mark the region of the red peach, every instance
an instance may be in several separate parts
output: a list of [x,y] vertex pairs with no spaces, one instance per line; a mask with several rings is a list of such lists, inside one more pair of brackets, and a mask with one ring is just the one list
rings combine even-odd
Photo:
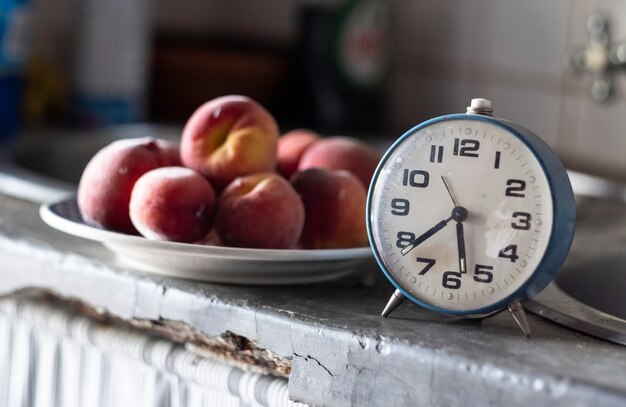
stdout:
[[300,160],[298,167],[300,171],[310,168],[318,167],[333,170],[345,170],[350,172],[357,176],[366,188],[369,187],[373,174],[380,160],[380,154],[374,148],[362,141],[353,138],[345,137],[330,137],[321,140],[312,145],[306,150]]
[[135,139],[126,139],[115,141],[104,147],[94,155],[85,168],[80,180],[77,193],[78,206],[82,216],[87,223],[101,227],[126,233],[137,234],[136,230],[132,224],[129,214],[129,206],[131,191],[137,179],[145,173],[153,169],[165,166],[180,165],[178,149],[174,144],[161,140],[147,137]]
[[194,112],[184,127],[181,140],[181,159],[184,165],[199,172],[208,178],[214,187],[220,190],[237,177],[255,173],[275,170],[277,145],[279,131],[276,122],[270,113],[254,100],[243,96],[232,95],[217,98],[205,103]]
[[312,131],[304,129],[299,129],[288,132],[278,139],[277,160],[277,171],[288,180],[297,170],[299,162],[303,154],[310,146],[321,138],[320,135]]
[[215,227],[222,241],[228,246],[273,249],[285,249],[292,248],[297,242],[301,234],[305,216],[304,208],[299,196],[285,179],[275,173],[261,173],[238,178],[233,181],[223,192],[219,200],[216,218]]
[[138,179],[132,191],[129,207],[131,221],[142,236],[154,240],[163,240],[190,243],[198,240],[207,234],[212,225],[216,203],[216,195],[208,180],[192,169],[177,166],[159,168],[147,172]]
[[302,247],[310,249],[324,249],[358,247],[368,245],[365,218],[366,192],[365,188],[361,182],[355,175],[343,170],[335,171],[319,168],[312,168],[295,174],[292,178],[292,184],[301,197],[304,204],[306,216],[304,227],[301,238]]

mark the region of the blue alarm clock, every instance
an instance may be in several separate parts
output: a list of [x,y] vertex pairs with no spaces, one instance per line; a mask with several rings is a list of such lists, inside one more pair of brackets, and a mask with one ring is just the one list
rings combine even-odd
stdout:
[[435,312],[464,317],[484,317],[508,308],[526,335],[531,334],[521,303],[537,294],[554,278],[567,257],[575,231],[575,205],[573,192],[566,170],[555,153],[535,134],[522,126],[492,116],[491,102],[484,99],[473,99],[465,114],[452,114],[431,119],[414,127],[399,138],[384,155],[375,172],[368,193],[366,218],[369,241],[380,267],[396,289],[383,312],[386,317],[405,297]]

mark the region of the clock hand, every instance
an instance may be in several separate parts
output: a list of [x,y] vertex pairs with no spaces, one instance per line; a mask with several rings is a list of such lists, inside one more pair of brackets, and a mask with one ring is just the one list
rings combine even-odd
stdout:
[[447,225],[449,221],[453,219],[453,215],[441,221],[421,235],[415,239],[402,249],[401,254],[405,255],[414,248],[435,234],[442,229]]
[[459,262],[459,269],[461,273],[466,273],[466,255],[465,251],[464,230],[463,224],[461,221],[457,221],[456,225],[457,239],[458,254]]
[[462,273],[466,273],[466,254],[465,250],[464,227],[462,222],[466,219],[467,215],[467,211],[465,208],[458,206],[458,205],[444,176],[442,175],[441,177],[445,187],[455,207],[453,211],[453,216],[457,222],[456,226],[457,242],[459,265],[459,271]]
[[460,206],[457,204],[455,199],[447,182],[445,177],[442,175],[441,177],[445,187],[455,207],[456,207]]

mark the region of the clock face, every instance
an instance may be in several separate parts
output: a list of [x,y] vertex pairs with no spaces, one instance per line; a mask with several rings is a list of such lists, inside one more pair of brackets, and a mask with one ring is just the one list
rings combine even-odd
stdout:
[[549,184],[539,161],[527,144],[507,130],[486,120],[455,119],[438,121],[416,130],[395,144],[378,170],[370,193],[368,218],[370,235],[377,257],[389,277],[409,295],[420,302],[442,311],[457,314],[468,314],[485,309],[514,295],[529,279],[540,264],[550,240],[553,224],[553,202]]

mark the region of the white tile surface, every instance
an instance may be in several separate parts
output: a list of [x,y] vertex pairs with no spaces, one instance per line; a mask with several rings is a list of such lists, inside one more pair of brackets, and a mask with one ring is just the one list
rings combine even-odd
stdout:
[[568,55],[575,49],[586,45],[588,41],[586,22],[591,11],[598,10],[612,18],[612,38],[626,40],[626,3],[620,0],[591,0],[561,1],[471,0],[460,3],[448,1],[402,2],[405,8],[393,10],[397,20],[396,35],[400,35],[398,60],[392,84],[392,122],[405,129],[426,118],[446,113],[461,111],[470,97],[486,97],[493,101],[497,115],[518,122],[534,131],[573,163],[583,162],[587,168],[597,168],[626,176],[626,71],[616,74],[618,97],[614,103],[602,106],[590,98],[591,79],[587,76],[573,73],[567,68]]
[[[578,136],[574,143],[575,149],[575,155],[579,160],[584,161],[589,165],[596,166],[604,172],[614,172],[622,178],[626,178],[626,103],[622,101],[612,104],[600,105],[586,97],[582,100],[578,125]],[[623,96],[626,88],[621,82],[620,90]]]
[[472,96],[467,90],[467,82],[449,78],[410,74],[405,73],[395,76],[393,83],[395,97],[392,102],[392,106],[390,110],[392,115],[391,120],[396,131],[401,133],[429,118],[451,113],[463,113]]
[[551,146],[556,146],[559,135],[559,121],[560,105],[561,101],[560,92],[528,88],[518,88],[499,86],[501,87],[494,87],[491,93],[492,106],[494,107],[494,115],[516,122],[529,129],[535,133]]
[[562,70],[562,59],[567,36],[570,2],[564,1],[524,0],[499,0],[490,2],[494,17],[484,23],[491,27],[492,43],[488,58],[488,64],[496,68],[528,73],[552,75],[560,75]]
[[[610,103],[599,103],[593,100],[590,95],[591,79],[588,75],[564,72],[563,108],[561,114],[561,129],[562,139],[559,145],[559,151],[564,152],[572,166],[580,166],[585,169],[626,179],[626,71],[613,73],[615,88],[615,97]],[[585,24],[590,12],[599,12],[609,18],[612,43],[626,41],[626,3],[622,1],[604,0],[576,1],[571,16],[570,47],[574,48],[585,45],[588,40]]]
[[461,62],[467,62],[473,60],[476,46],[476,32],[480,30],[480,25],[475,24],[480,10],[478,6],[485,2],[482,0],[460,1],[452,0],[426,0],[420,1],[403,0],[392,3],[391,13],[394,22],[392,32],[397,48],[401,52],[403,59],[416,62],[426,57],[430,59]]

